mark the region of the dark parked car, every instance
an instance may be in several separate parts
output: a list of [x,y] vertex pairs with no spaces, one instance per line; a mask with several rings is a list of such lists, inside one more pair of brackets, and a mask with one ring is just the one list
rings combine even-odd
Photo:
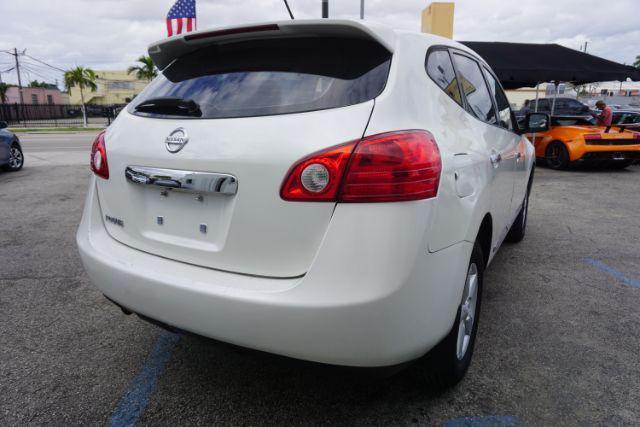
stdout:
[[[556,98],[556,101],[553,114],[557,116],[580,116],[589,115],[590,107],[573,98]],[[538,100],[538,112],[546,113],[550,114],[553,102],[553,98],[542,98]],[[535,109],[535,100],[531,100],[529,104],[528,108],[522,108],[518,114],[523,116],[528,112],[533,112]]]
[[0,122],[0,167],[1,167],[10,171],[17,171],[21,169],[24,163],[24,157],[18,137],[7,129],[7,122]]
[[640,126],[640,111],[636,110],[614,110],[612,120],[613,124],[622,125],[636,125]]

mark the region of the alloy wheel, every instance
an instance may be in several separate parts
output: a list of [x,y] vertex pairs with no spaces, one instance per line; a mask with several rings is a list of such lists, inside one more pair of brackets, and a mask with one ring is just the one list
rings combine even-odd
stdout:
[[463,297],[463,301],[460,307],[460,320],[458,330],[456,353],[458,360],[462,360],[465,356],[468,350],[476,320],[476,314],[478,290],[478,269],[476,264],[472,263],[469,267]]
[[21,167],[23,162],[23,154],[20,150],[20,149],[15,146],[11,148],[10,153],[9,166],[13,169],[17,169]]

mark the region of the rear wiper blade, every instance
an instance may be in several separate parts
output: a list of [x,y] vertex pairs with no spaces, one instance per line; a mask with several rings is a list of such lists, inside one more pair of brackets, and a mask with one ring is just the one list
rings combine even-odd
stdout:
[[159,97],[149,99],[142,102],[135,107],[135,111],[144,112],[149,112],[168,115],[176,115],[183,116],[200,117],[203,115],[199,105],[194,100],[177,97]]

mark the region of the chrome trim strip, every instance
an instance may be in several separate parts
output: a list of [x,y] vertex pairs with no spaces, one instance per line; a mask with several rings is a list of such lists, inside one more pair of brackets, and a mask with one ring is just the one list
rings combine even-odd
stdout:
[[229,195],[236,195],[238,187],[238,182],[236,177],[229,174],[200,172],[137,166],[128,166],[125,170],[125,176],[128,181],[135,184],[168,188],[173,190],[200,193],[205,193]]

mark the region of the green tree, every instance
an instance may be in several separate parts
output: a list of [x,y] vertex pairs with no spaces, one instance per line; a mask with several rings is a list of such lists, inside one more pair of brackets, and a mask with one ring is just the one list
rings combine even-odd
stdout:
[[78,86],[80,93],[82,107],[84,127],[87,127],[87,120],[86,107],[84,97],[84,90],[88,89],[92,92],[97,91],[96,78],[97,78],[95,73],[92,69],[79,66],[67,71],[64,74],[64,78],[65,86],[70,90],[73,86]]
[[633,64],[636,68],[640,68],[640,55],[637,55],[635,60]]
[[29,88],[49,88],[52,86],[44,81],[40,82],[37,80],[33,80],[35,81],[31,81],[28,85]]
[[139,65],[132,66],[127,69],[128,74],[135,74],[136,78],[140,80],[145,80],[150,81],[157,76],[158,73],[156,68],[151,57],[143,55],[138,58],[137,61]]
[[0,103],[4,104],[7,100],[6,94],[8,90],[9,86],[8,84],[1,82],[0,83]]

